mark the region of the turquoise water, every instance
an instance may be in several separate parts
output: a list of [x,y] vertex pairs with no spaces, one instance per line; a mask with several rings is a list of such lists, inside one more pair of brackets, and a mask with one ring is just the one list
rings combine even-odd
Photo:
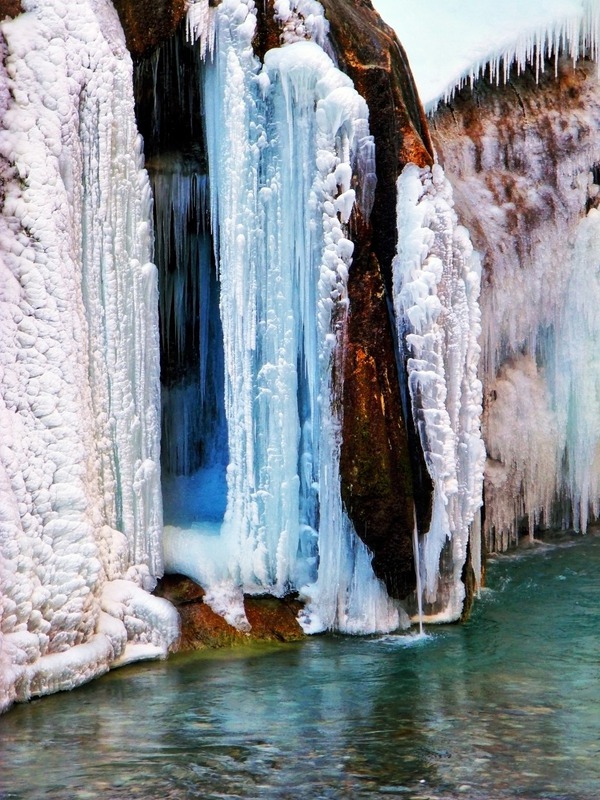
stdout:
[[600,537],[591,535],[574,543],[536,548],[536,552],[501,558],[490,565],[486,589],[469,624],[431,629],[424,641],[409,637],[358,639],[319,636],[303,643],[177,657],[165,662],[124,668],[78,690],[16,706],[0,719],[0,799],[38,800],[42,798],[180,800],[188,798],[270,798],[297,800],[361,798],[464,798],[472,800],[597,800],[600,796],[600,647],[599,628]]

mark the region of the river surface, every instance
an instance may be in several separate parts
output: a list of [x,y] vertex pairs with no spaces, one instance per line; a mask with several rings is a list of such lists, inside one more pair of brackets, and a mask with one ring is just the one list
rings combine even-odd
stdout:
[[293,800],[338,800],[372,798],[498,800],[598,800],[600,796],[600,536],[590,534],[573,544],[561,543],[494,560],[488,567],[488,584],[468,625],[431,628],[425,640],[406,635],[368,638],[320,637],[301,643],[178,656],[163,662],[124,667],[80,689],[15,706],[0,719],[0,799],[5,800],[137,800],[172,800],[234,798]]

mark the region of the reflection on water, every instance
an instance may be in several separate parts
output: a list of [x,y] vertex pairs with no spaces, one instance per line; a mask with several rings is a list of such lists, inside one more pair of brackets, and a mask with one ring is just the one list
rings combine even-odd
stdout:
[[430,629],[425,639],[316,637],[304,643],[175,657],[168,662],[124,668],[78,690],[15,707],[0,719],[0,799],[5,800],[73,799],[82,800],[186,800],[190,798],[269,798],[301,800],[371,798],[498,800],[598,800],[600,783],[600,646],[597,634],[600,537],[590,536],[572,546],[558,546],[531,554],[499,560],[489,568],[487,589],[468,625]]

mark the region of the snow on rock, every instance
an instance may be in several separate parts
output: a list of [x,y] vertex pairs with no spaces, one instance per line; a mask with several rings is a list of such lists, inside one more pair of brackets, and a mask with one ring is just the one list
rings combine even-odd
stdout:
[[[150,193],[134,121],[130,61],[115,12],[108,2],[25,1],[25,14],[1,24],[6,55],[0,100],[4,106],[0,128],[0,165],[4,198],[0,228],[0,557],[2,707],[13,700],[73,686],[105,671],[122,653],[121,642],[103,631],[101,597],[107,578],[123,578],[133,565],[131,590],[142,592],[143,574],[161,575],[161,511],[158,454],[159,422],[156,271],[151,262]],[[130,614],[146,620],[155,645],[165,654],[174,630],[146,613],[139,602]]]
[[[480,351],[478,339],[481,330],[479,305],[480,267],[477,255],[473,252],[467,231],[457,223],[451,187],[440,165],[422,169],[409,163],[398,179],[398,253],[394,261],[394,305],[398,327],[398,340],[406,343],[408,380],[414,418],[434,487],[433,510],[430,529],[421,539],[421,564],[425,601],[436,605],[438,618],[455,619],[461,614],[464,589],[460,576],[466,559],[470,528],[482,502],[483,468],[485,456],[480,430],[482,387],[477,375]],[[451,548],[451,571],[447,577],[440,565],[440,557],[445,546]],[[448,578],[445,592],[440,584]]]
[[491,0],[431,0],[399,3],[395,0],[374,0],[374,6],[388,24],[393,28],[406,51],[422,102],[428,111],[434,110],[438,103],[450,99],[457,89],[485,74],[494,82],[505,81],[512,66],[521,72],[527,63],[543,71],[545,57],[557,59],[559,51],[570,56],[573,61],[586,54],[596,58],[600,41],[600,7],[596,0],[529,0],[525,4],[519,0],[505,0],[501,3]]
[[322,5],[316,0],[274,0],[275,19],[281,24],[283,42],[287,44],[302,40],[310,40],[324,48],[328,48],[327,36],[329,29],[329,24],[325,17]]

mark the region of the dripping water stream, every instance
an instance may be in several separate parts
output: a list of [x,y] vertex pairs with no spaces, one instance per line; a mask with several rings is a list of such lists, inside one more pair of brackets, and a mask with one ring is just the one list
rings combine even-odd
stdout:
[[143,135],[146,160],[154,195],[155,258],[159,270],[162,419],[161,430],[161,458],[164,524],[187,528],[218,528],[225,512],[226,498],[226,470],[229,458],[224,401],[224,361],[223,334],[219,310],[220,288],[215,262],[210,216],[209,180],[205,141],[201,61],[181,29],[175,36],[137,64],[135,74],[138,125]]
[[413,551],[416,580],[417,613],[419,632],[419,636],[424,636],[423,617],[422,588],[422,584],[420,566],[420,553],[418,527],[416,508],[417,507],[413,506],[413,518],[414,522],[413,529]]

